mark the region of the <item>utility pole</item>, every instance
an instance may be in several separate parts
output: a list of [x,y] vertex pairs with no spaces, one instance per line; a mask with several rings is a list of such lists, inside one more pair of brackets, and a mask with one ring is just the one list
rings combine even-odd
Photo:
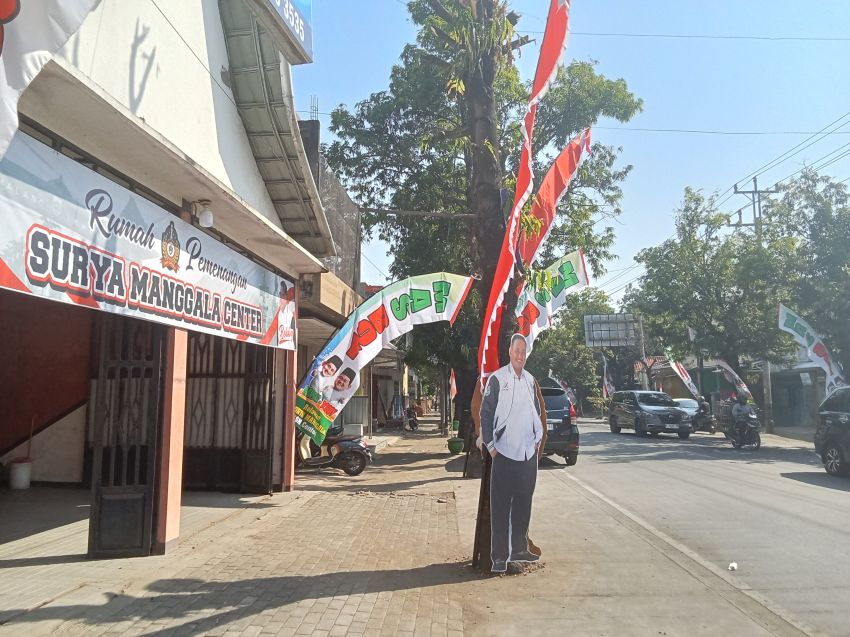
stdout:
[[[751,199],[753,215],[753,223],[743,223],[742,216],[742,209],[738,211],[738,224],[728,224],[736,227],[745,226],[751,226],[755,228],[756,236],[760,244],[763,245],[763,228],[761,198],[761,194],[776,194],[780,191],[776,189],[759,190],[757,181],[757,177],[753,177],[753,190],[740,190],[736,183],[733,190],[737,194],[744,194]],[[765,359],[762,371],[762,378],[764,398],[765,424],[767,433],[774,433],[774,427],[772,397],[771,362]]]

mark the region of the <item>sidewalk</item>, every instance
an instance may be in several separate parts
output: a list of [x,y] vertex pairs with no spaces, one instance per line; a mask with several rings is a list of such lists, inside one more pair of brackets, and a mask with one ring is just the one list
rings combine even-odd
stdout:
[[[354,479],[332,469],[298,474],[297,492],[265,498],[261,508],[242,509],[192,537],[166,558],[54,564],[54,576],[78,579],[78,587],[30,610],[12,589],[4,602],[19,610],[0,630],[0,635],[317,635],[442,635],[686,635],[759,636],[804,634],[753,596],[732,576],[701,562],[685,548],[645,527],[577,479],[574,470],[545,459],[539,474],[531,536],[543,550],[543,562],[536,571],[520,576],[484,577],[469,567],[480,481],[461,478],[464,457],[448,455],[445,440],[432,424],[425,424],[376,455],[375,463]],[[11,565],[0,577],[27,583],[27,567]],[[94,563],[97,573],[84,572]]]

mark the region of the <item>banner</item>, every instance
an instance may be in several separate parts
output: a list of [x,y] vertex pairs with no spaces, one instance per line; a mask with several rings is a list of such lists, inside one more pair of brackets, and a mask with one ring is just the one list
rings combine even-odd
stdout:
[[701,395],[698,388],[694,383],[688,371],[677,361],[668,354],[667,359],[672,369],[678,376],[686,386],[694,398],[699,398]]
[[567,254],[544,271],[552,277],[552,288],[534,291],[526,286],[518,299],[516,311],[518,333],[524,335],[527,345],[527,351],[530,355],[533,348],[533,343],[539,333],[551,327],[554,313],[563,306],[568,295],[580,290],[590,284],[583,251],[579,250]]
[[453,369],[451,369],[450,380],[450,388],[449,392],[450,400],[453,401],[457,394],[457,387],[456,382],[455,373]]
[[609,398],[617,391],[612,381],[608,372],[607,358],[602,354],[603,362],[602,392],[604,398]]
[[19,131],[0,164],[0,287],[48,299],[239,340],[291,350],[296,349],[295,322],[295,292],[293,283],[256,264],[163,209]]
[[521,129],[523,136],[523,143],[518,170],[514,202],[507,220],[506,231],[487,303],[479,349],[479,363],[480,381],[483,389],[488,375],[499,368],[498,337],[501,326],[504,296],[508,289],[514,272],[521,211],[533,189],[533,176],[531,150],[533,129],[538,105],[555,76],[566,41],[570,5],[568,0],[550,0],[550,6],[540,52],[526,112]]
[[580,162],[583,149],[590,153],[591,133],[589,127],[573,139],[561,153],[552,165],[543,180],[532,204],[531,215],[542,222],[541,231],[535,235],[523,235],[519,241],[519,251],[520,257],[527,267],[531,265],[539,253],[542,246],[550,234],[559,203],[565,194],[570,183]]
[[731,367],[725,360],[717,358],[714,362],[722,371],[725,378],[735,386],[737,392],[743,392],[752,397],[752,394],[745,382],[741,378]]
[[828,394],[837,387],[846,384],[841,365],[833,359],[831,353],[817,333],[812,329],[810,325],[792,310],[780,303],[779,308],[779,328],[791,334],[799,345],[805,348],[810,361],[816,364],[824,371],[826,378],[826,393]]
[[555,381],[565,392],[567,396],[573,405],[577,405],[577,398],[575,393],[573,389],[567,383],[556,376],[554,372],[550,369],[548,373],[548,377]]
[[98,4],[100,0],[3,0],[0,4],[0,158],[4,154],[18,126],[17,103],[23,91],[53,56],[79,28],[87,16]]
[[303,433],[311,437],[316,444],[320,445],[337,415],[359,387],[361,369],[375,358],[383,348],[396,338],[411,331],[414,325],[446,320],[453,323],[472,285],[472,277],[440,272],[412,277],[387,286],[357,307],[340,330],[335,333],[315,359],[298,389],[295,408],[295,425]]

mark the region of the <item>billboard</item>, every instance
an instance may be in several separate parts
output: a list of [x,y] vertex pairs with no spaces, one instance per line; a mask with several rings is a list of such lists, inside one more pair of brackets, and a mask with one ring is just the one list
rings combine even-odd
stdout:
[[312,0],[268,0],[281,19],[290,34],[303,54],[312,62],[313,56],[312,11]]
[[636,347],[640,345],[641,335],[640,316],[628,313],[613,314],[584,315],[585,341],[587,346],[599,348],[604,347]]

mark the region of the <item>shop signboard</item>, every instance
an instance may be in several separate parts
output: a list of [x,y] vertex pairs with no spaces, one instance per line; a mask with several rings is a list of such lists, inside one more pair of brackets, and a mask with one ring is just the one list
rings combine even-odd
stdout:
[[299,431],[308,436],[318,445],[322,443],[335,418],[359,387],[361,370],[395,339],[411,331],[415,325],[445,320],[453,323],[473,283],[472,277],[440,272],[411,277],[387,286],[358,306],[340,330],[334,334],[314,360],[297,392],[295,411],[295,424]]
[[313,56],[312,17],[312,0],[268,0],[282,21],[304,55],[312,62]]
[[296,349],[294,284],[241,255],[162,208],[19,131],[0,165],[0,287],[48,299],[253,343],[290,350]]

